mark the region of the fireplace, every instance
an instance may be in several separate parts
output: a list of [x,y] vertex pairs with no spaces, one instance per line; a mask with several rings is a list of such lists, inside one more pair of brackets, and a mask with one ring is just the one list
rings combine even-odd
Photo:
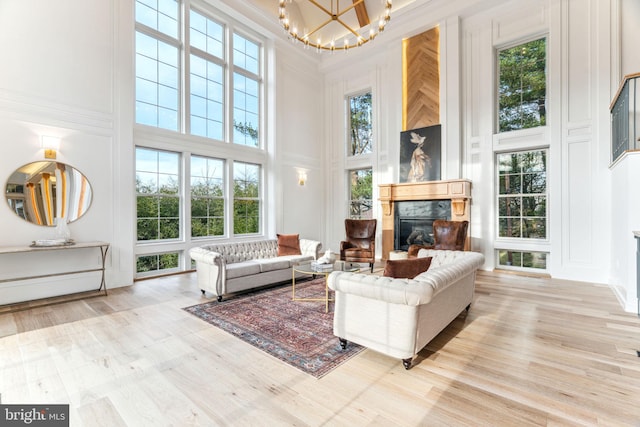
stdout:
[[[397,250],[407,250],[409,242],[416,243],[424,242],[428,245],[432,240],[432,224],[435,219],[449,219],[455,221],[470,221],[471,184],[469,180],[459,179],[455,180],[432,181],[415,183],[383,184],[379,186],[380,199],[382,210],[382,259],[386,260],[390,251]],[[470,240],[468,236],[465,249],[470,250]],[[413,202],[406,205],[405,202]]]
[[430,245],[434,244],[432,229],[433,221],[437,219],[451,220],[451,200],[427,200],[425,201],[401,201],[395,202],[394,247],[395,250],[407,250],[411,244]]

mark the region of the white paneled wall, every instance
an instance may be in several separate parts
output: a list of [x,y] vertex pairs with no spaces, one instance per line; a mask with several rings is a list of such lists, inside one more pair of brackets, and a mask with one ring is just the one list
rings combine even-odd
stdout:
[[[324,202],[327,175],[323,167],[326,141],[326,135],[324,127],[323,78],[313,63],[309,64],[298,61],[296,56],[289,54],[284,50],[278,50],[278,56],[276,78],[275,140],[272,149],[274,157],[273,170],[277,178],[274,182],[277,190],[271,199],[279,201],[276,207],[276,225],[272,235],[276,233],[291,233],[298,234],[302,237],[323,241],[326,221]],[[304,186],[298,185],[298,171],[305,171],[307,180]]]
[[[549,0],[532,2],[512,1],[498,2],[460,12],[460,3],[434,2],[427,17],[431,25],[440,25],[444,35],[441,46],[441,71],[446,74],[441,83],[443,134],[443,150],[447,177],[457,174],[473,181],[472,224],[472,247],[484,253],[487,261],[484,267],[490,269],[495,266],[496,229],[494,156],[499,151],[548,147],[549,151],[549,238],[547,242],[527,242],[526,250],[549,251],[548,272],[554,277],[605,283],[613,281],[610,263],[602,261],[601,254],[611,251],[611,174],[608,168],[609,130],[608,104],[611,96],[611,73],[616,67],[610,59],[616,57],[616,31],[618,17],[612,13],[628,0]],[[500,135],[494,133],[496,109],[495,83],[496,75],[496,49],[546,35],[548,42],[548,82],[547,127]],[[329,127],[340,125],[340,117],[333,109],[349,90],[349,83],[362,76],[360,65],[333,59],[324,62],[327,73],[327,111],[334,116],[326,118]],[[399,138],[394,132],[398,126],[386,120],[379,123],[379,132],[391,141],[386,152],[378,158],[378,177],[397,180],[396,163]],[[379,49],[392,52],[391,45],[426,29],[416,24],[413,17],[406,17],[403,34]],[[402,99],[392,81],[382,81],[378,89],[400,104]],[[342,216],[343,202],[327,205],[329,222]],[[389,59],[381,55],[366,58],[369,68],[378,68]],[[337,131],[332,139],[332,154],[341,153],[342,135]],[[328,162],[332,173],[338,173],[345,168],[335,156]],[[459,169],[452,165],[457,157],[462,159]],[[336,225],[335,238],[341,233]]]
[[[541,246],[550,251],[549,274],[559,278],[611,283],[627,310],[636,303],[631,227],[639,228],[636,201],[627,201],[625,195],[634,188],[625,185],[626,180],[638,178],[635,158],[617,169],[609,169],[610,131],[608,105],[622,75],[640,71],[637,49],[639,10],[637,0],[421,0],[395,12],[386,32],[374,42],[342,54],[314,56],[280,37],[278,25],[248,2],[213,1],[236,19],[257,23],[252,28],[266,36],[273,55],[268,65],[267,114],[268,155],[267,234],[296,233],[319,240],[334,251],[343,236],[347,194],[345,167],[344,147],[346,135],[344,97],[367,88],[373,90],[375,153],[366,161],[374,167],[374,214],[379,215],[377,184],[397,181],[402,97],[402,39],[441,26],[441,116],[443,127],[443,177],[472,179],[472,248],[485,253],[487,269],[493,269],[496,238],[494,152],[525,147],[549,147],[549,240]],[[1,0],[0,5],[0,50],[4,62],[0,70],[0,128],[4,134],[0,148],[0,169],[6,178],[15,168],[43,157],[39,144],[40,134],[62,137],[59,159],[81,170],[91,182],[95,197],[88,215],[70,226],[75,239],[108,241],[114,245],[108,261],[109,287],[131,284],[133,278],[135,200],[133,192],[133,2],[126,0]],[[543,35],[548,36],[548,125],[542,129],[495,135],[495,49]],[[25,244],[49,231],[20,221],[7,207],[0,209],[0,245]],[[297,184],[297,170],[306,170],[307,182],[303,188]]]
[[[638,312],[640,296],[637,292],[637,280],[636,251],[637,243],[632,231],[640,231],[640,192],[637,187],[640,180],[640,155],[636,151],[622,156],[611,168],[610,201],[609,208],[612,220],[609,238],[610,248],[610,255],[607,260],[611,269],[610,283],[626,311]],[[611,32],[613,36],[612,67],[610,79],[610,93],[615,93],[624,76],[640,72],[640,53],[637,47],[637,42],[640,38],[640,2],[633,0],[617,0],[611,2]],[[611,152],[603,150],[598,156],[608,160]],[[601,132],[602,139],[608,136]],[[616,41],[620,45],[616,51]]]
[[[117,129],[120,123],[115,112],[116,38],[115,2],[95,0],[83,1],[75,0],[29,2],[6,0],[0,6],[0,47],[4,64],[0,69],[0,128],[3,134],[0,150],[0,182],[4,183],[13,170],[29,162],[44,160],[39,137],[46,135],[59,137],[61,141],[56,160],[76,167],[88,178],[93,192],[91,207],[86,215],[69,225],[72,238],[85,241],[102,240],[113,244],[107,262],[107,281],[110,287],[131,283],[133,261],[130,235],[119,234],[114,225],[114,218],[130,207],[114,204],[114,197],[121,190],[115,186],[116,145],[121,143]],[[0,213],[0,245],[29,245],[33,239],[54,238],[53,228],[32,225],[14,215],[4,201]],[[34,281],[2,284],[12,301],[20,300],[20,291],[31,297],[44,297],[74,291],[96,289],[95,282],[78,277],[70,277],[65,280],[48,280],[44,287],[31,287]],[[50,271],[45,261],[56,256],[49,256],[41,262],[32,262],[34,257],[18,257],[18,267],[31,275],[45,274]],[[68,252],[69,262],[80,260],[82,254]],[[119,262],[123,255],[131,261],[124,265]]]

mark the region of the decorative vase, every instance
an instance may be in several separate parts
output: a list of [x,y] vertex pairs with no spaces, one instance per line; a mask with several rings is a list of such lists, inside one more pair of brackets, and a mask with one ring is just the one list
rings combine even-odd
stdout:
[[68,226],[68,222],[66,218],[56,218],[56,222],[55,233],[57,239],[62,239],[66,242],[70,241],[71,234],[70,230]]

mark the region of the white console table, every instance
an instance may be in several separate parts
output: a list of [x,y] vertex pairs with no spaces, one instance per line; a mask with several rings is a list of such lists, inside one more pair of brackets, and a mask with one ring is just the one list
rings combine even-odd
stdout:
[[98,249],[100,252],[100,267],[84,269],[77,269],[59,272],[15,277],[0,279],[0,283],[11,282],[49,277],[70,275],[93,272],[101,272],[100,282],[97,291],[104,291],[104,295],[107,295],[107,287],[105,277],[105,271],[106,259],[110,244],[105,242],[96,241],[94,242],[77,242],[71,245],[49,246],[0,246],[0,256],[9,254],[42,252],[53,251],[72,251]]

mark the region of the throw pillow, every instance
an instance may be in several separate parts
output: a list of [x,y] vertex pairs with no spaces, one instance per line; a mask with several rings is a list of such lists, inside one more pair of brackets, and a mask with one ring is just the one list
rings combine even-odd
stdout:
[[278,242],[278,251],[277,249],[278,256],[293,255],[301,255],[299,240],[299,234],[277,234]]
[[415,258],[395,260],[387,260],[383,275],[387,277],[412,279],[419,274],[428,270],[432,261],[432,257],[423,257],[421,258]]

